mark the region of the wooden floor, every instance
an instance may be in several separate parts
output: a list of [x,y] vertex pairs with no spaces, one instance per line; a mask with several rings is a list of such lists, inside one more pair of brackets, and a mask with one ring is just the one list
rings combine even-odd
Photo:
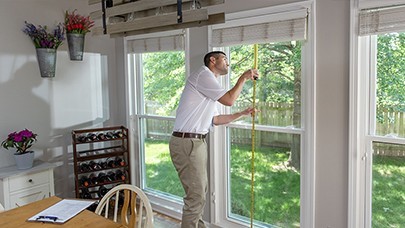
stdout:
[[176,219],[171,218],[157,213],[155,213],[154,216],[154,227],[157,228],[180,228],[180,221]]

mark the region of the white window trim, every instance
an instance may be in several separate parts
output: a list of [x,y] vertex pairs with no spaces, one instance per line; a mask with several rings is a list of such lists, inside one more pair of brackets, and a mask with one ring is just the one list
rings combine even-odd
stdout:
[[[300,190],[301,194],[300,222],[302,227],[314,227],[315,221],[315,159],[316,154],[315,147],[315,119],[316,115],[315,102],[316,91],[315,76],[315,52],[315,4],[311,1],[304,2],[288,4],[281,6],[273,7],[245,12],[239,12],[230,16],[232,19],[236,19],[237,15],[241,15],[241,17],[253,17],[263,11],[275,13],[276,12],[283,12],[305,8],[309,9],[307,40],[302,50],[303,55],[302,70],[302,74],[305,75],[305,80],[302,85],[302,99],[305,100],[305,106],[302,111],[303,111],[305,118],[302,122],[302,131],[306,133],[301,134],[301,149],[302,153],[301,160],[301,168],[302,173],[300,182],[301,186]],[[224,153],[226,146],[225,138],[226,132],[226,126],[219,126],[212,129],[210,135],[210,167],[211,205],[211,223],[216,226],[223,227],[247,227],[243,223],[227,218],[227,189],[224,187],[228,180],[225,176],[227,164],[227,155]],[[211,35],[212,25],[208,31],[209,36]],[[293,128],[289,130],[296,132]],[[210,38],[209,45],[211,47]]]

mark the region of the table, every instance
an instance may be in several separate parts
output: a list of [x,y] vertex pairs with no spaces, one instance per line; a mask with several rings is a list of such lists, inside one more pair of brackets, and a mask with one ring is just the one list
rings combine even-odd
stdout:
[[26,220],[63,199],[54,196],[49,198],[48,198],[28,204],[22,207],[16,208],[0,213],[0,227],[3,228],[17,228],[15,227],[22,228],[24,227],[35,228],[39,227],[44,228],[69,227],[79,228],[80,227],[88,227],[107,228],[122,227],[122,225],[114,222],[96,214],[88,210],[83,211],[63,224],[57,224],[37,222],[27,222]]

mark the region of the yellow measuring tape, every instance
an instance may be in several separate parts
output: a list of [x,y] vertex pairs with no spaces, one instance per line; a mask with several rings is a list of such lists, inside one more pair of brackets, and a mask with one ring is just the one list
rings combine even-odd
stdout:
[[[251,223],[250,227],[252,228],[253,227],[254,207],[254,176],[255,168],[254,170],[255,141],[255,112],[256,90],[256,80],[253,80],[253,96],[252,100],[253,100],[252,104],[253,108],[252,119],[252,129],[251,133],[252,137],[252,146],[251,167],[251,209],[250,213],[251,219]],[[258,64],[258,45],[254,43],[254,64],[253,68],[257,70]]]

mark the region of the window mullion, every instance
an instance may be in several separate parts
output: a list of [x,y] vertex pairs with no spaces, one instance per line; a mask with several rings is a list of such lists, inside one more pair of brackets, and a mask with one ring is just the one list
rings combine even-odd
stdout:
[[370,47],[369,74],[369,86],[370,84],[369,91],[369,108],[368,106],[369,114],[369,128],[368,135],[375,135],[376,131],[376,104],[377,100],[376,96],[377,76],[377,36],[370,36],[369,43]]

